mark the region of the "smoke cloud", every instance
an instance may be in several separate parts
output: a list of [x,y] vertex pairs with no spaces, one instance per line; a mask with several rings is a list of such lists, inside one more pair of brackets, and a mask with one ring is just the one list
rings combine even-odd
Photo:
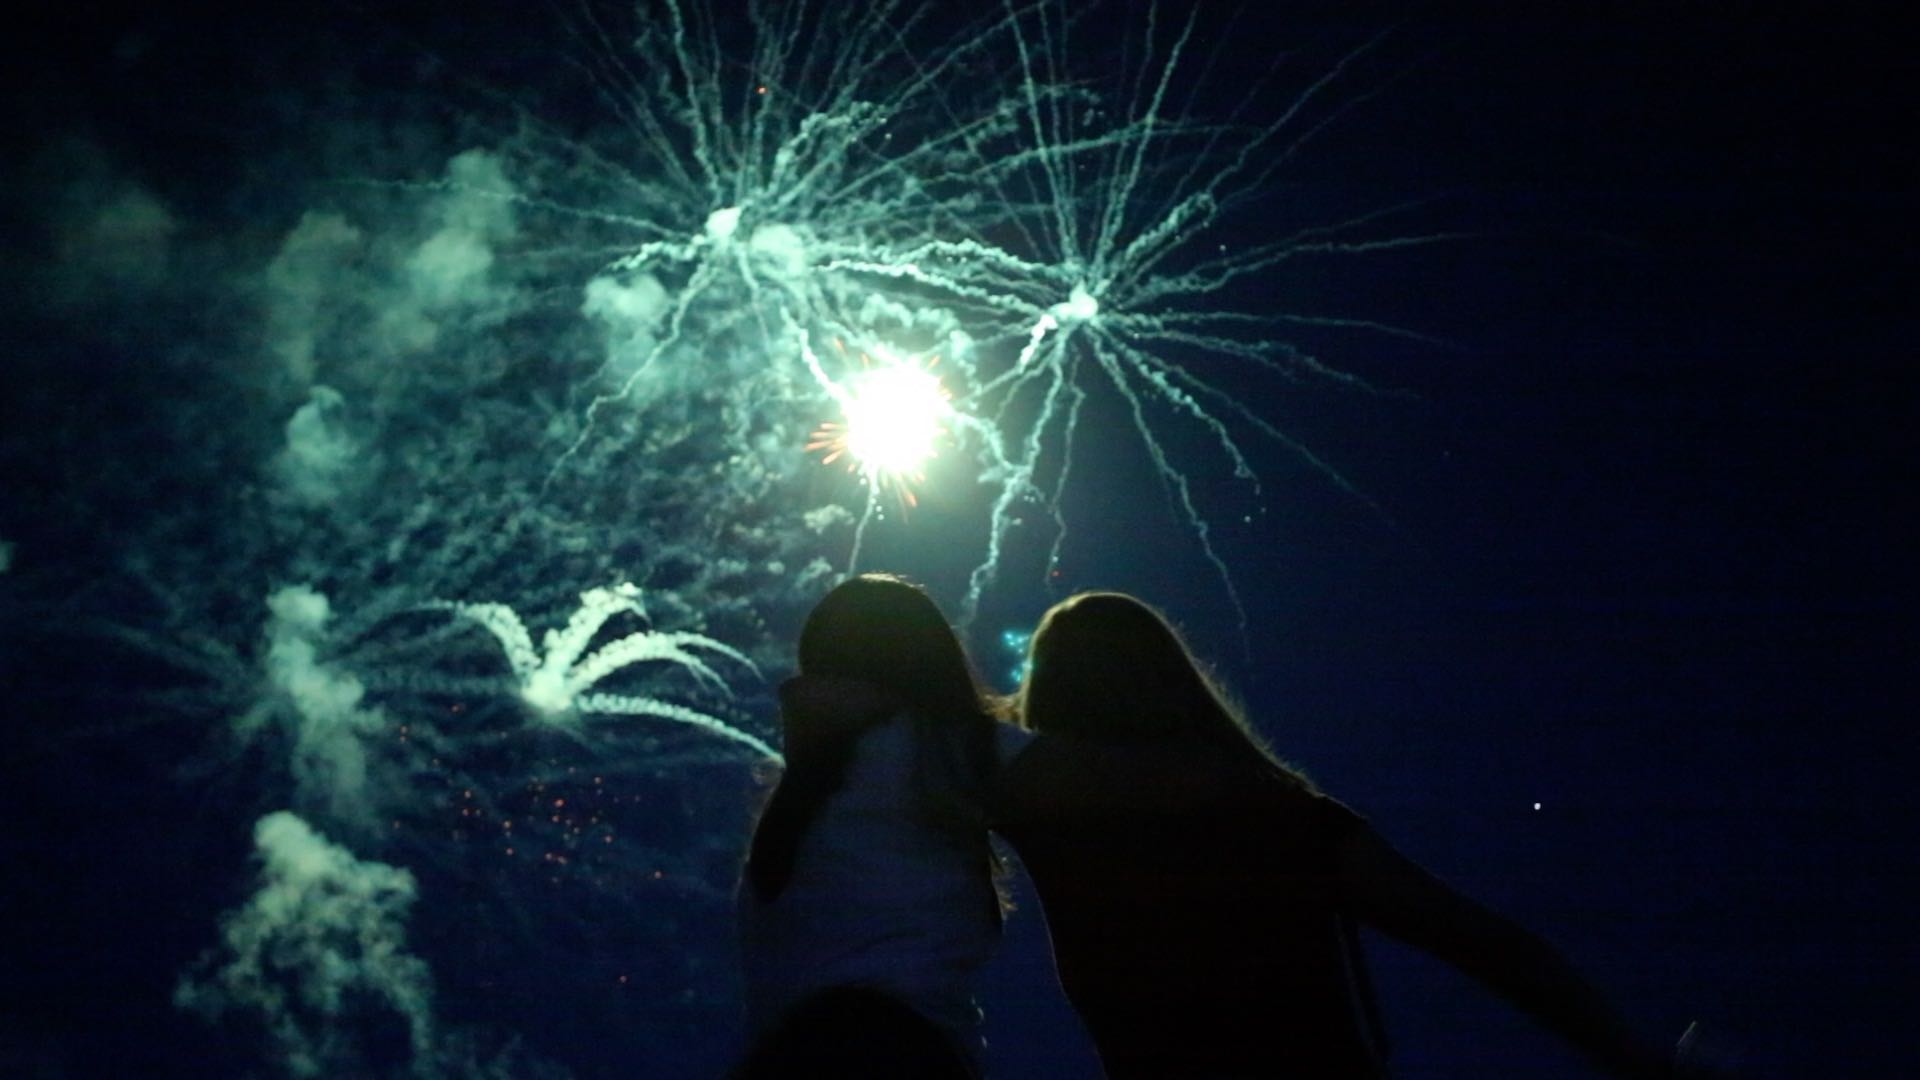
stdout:
[[[416,897],[415,878],[405,869],[355,858],[350,851],[325,839],[294,813],[282,811],[263,816],[254,827],[254,846],[262,864],[258,891],[241,907],[222,918],[220,947],[205,954],[175,990],[175,1005],[214,1020],[232,1012],[249,1014],[260,1022],[286,1072],[293,1077],[336,1076],[383,1070],[381,1057],[396,1056],[395,1041],[416,1075],[435,1074],[432,978],[427,963],[407,950],[406,919]],[[403,1031],[403,1040],[393,1039],[395,1020]]]

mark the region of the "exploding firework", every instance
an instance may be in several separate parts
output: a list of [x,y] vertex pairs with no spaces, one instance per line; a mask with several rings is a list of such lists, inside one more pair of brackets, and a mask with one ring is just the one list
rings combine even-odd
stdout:
[[[1128,30],[1119,70],[1083,12],[1060,4],[1010,5],[944,38],[928,13],[891,5],[849,25],[839,13],[749,5],[752,64],[730,65],[712,17],[672,0],[657,20],[641,20],[629,54],[596,37],[595,78],[633,138],[605,146],[541,137],[517,148],[523,173],[548,179],[513,201],[572,241],[543,249],[577,258],[586,314],[610,333],[599,384],[549,479],[575,467],[595,476],[632,429],[605,418],[692,379],[728,378],[731,395],[756,401],[762,429],[786,429],[823,405],[841,414],[804,444],[850,462],[869,492],[842,567],[852,568],[883,488],[910,505],[935,434],[945,431],[987,494],[985,541],[962,603],[964,621],[996,581],[1009,541],[1039,504],[1056,561],[1070,524],[1061,509],[1089,393],[1110,394],[1236,608],[1239,600],[1189,476],[1196,466],[1168,449],[1167,422],[1200,430],[1255,501],[1263,497],[1246,437],[1273,438],[1358,498],[1337,471],[1247,404],[1227,366],[1363,387],[1282,333],[1287,326],[1405,334],[1366,320],[1233,306],[1242,286],[1295,262],[1432,243],[1448,235],[1395,232],[1388,210],[1263,236],[1232,228],[1235,209],[1250,204],[1359,91],[1345,84],[1378,42],[1365,42],[1284,98],[1257,84],[1247,97],[1280,102],[1264,115],[1205,115],[1197,10],[1172,19],[1154,8]],[[899,350],[947,357],[942,386],[895,363],[869,360]],[[828,370],[812,344],[830,339],[865,366]]]
[[923,481],[925,464],[936,454],[940,438],[947,432],[952,412],[951,396],[933,372],[937,357],[923,364],[890,356],[875,364],[869,357],[867,367],[844,384],[829,384],[844,419],[823,423],[808,446],[809,451],[824,451],[823,465],[846,457],[849,468],[860,474],[874,493],[891,487],[906,506],[918,505],[912,486]]

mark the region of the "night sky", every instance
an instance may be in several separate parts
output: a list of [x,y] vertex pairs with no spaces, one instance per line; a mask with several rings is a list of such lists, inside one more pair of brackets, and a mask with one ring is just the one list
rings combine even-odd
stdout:
[[[1217,462],[1194,474],[1246,621],[1125,438],[1091,443],[1063,500],[1073,527],[1051,578],[1042,542],[1019,545],[976,627],[982,669],[1006,667],[994,639],[1074,588],[1124,588],[1165,607],[1224,676],[1275,748],[1437,874],[1559,944],[1651,1037],[1673,1040],[1690,1019],[1752,1075],[1904,1075],[1916,1069],[1920,806],[1909,781],[1916,653],[1913,493],[1916,484],[1910,42],[1894,13],[1864,6],[1740,16],[1724,5],[1424,6],[1410,13],[1278,4],[1200,20],[1222,47],[1207,102],[1231,109],[1237,80],[1302,41],[1298,63],[1323,62],[1383,26],[1395,26],[1362,83],[1379,91],[1345,112],[1248,212],[1327,216],[1409,199],[1408,229],[1457,239],[1238,285],[1232,302],[1258,311],[1274,296],[1419,332],[1422,337],[1314,336],[1321,357],[1371,388],[1249,379],[1247,402],[1345,477],[1350,494],[1281,447],[1263,446],[1258,498]],[[49,581],[78,592],[103,571],[114,543],[97,536],[43,578],[27,562],[79,489],[167,446],[93,437],[85,429],[194,396],[194,383],[136,370],[136,351],[44,299],[62,263],[62,200],[99,168],[138,183],[175,211],[201,249],[242,253],[291,227],[299,208],[273,196],[303,131],[323,131],[328,104],[411,87],[415,122],[460,123],[416,91],[449,71],[498,87],[543,64],[507,10],[236,14],[209,5],[126,14],[40,4],[9,30],[0,234],[5,237],[0,537],[19,546],[0,587],[7,636],[0,676],[21,689],[4,750],[0,990],[0,1074],[208,1076],[259,1067],[165,999],[183,963],[210,943],[214,917],[244,894],[248,795],[191,772],[175,724],[123,727],[60,681],[115,682],[37,633]],[[1400,1076],[1581,1075],[1578,1059],[1461,976],[1386,941],[1369,942]],[[983,994],[998,1075],[1093,1076],[1090,1054],[1049,978],[1037,903],[1027,892]],[[939,529],[977,508],[930,496],[921,524],[879,537],[862,564],[922,576],[949,605],[969,555],[946,550]],[[170,310],[142,334],[194,338],[206,312]],[[1088,424],[1124,427],[1115,402],[1093,399]],[[623,1063],[581,1052],[580,1075],[616,1075]],[[1204,449],[1204,434],[1171,435],[1174,451]]]

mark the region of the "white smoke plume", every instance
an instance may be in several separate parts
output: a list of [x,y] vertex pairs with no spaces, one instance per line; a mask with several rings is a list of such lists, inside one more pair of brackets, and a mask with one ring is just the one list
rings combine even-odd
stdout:
[[254,845],[262,862],[259,889],[246,904],[222,917],[221,946],[206,953],[175,989],[175,1005],[213,1019],[235,1012],[251,1014],[263,1025],[276,1058],[293,1077],[360,1075],[367,1062],[366,1035],[397,1017],[404,1026],[412,1074],[436,1074],[432,978],[427,963],[407,950],[406,919],[416,896],[415,878],[405,869],[356,858],[350,851],[327,840],[290,811],[263,816],[254,827]]

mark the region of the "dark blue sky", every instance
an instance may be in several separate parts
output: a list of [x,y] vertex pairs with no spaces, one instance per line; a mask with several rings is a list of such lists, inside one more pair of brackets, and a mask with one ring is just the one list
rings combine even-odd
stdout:
[[[1652,1033],[1698,1017],[1744,1051],[1756,1075],[1892,1075],[1912,1070],[1920,816],[1910,778],[1916,656],[1913,245],[1912,87],[1898,18],[1865,6],[1737,18],[1720,7],[1625,4],[1562,9],[1499,4],[1404,14],[1379,66],[1392,85],[1325,134],[1276,206],[1351,207],[1380,196],[1425,198],[1413,226],[1471,234],[1458,242],[1271,283],[1280,304],[1308,289],[1328,308],[1421,330],[1445,345],[1337,339],[1325,355],[1383,389],[1378,395],[1250,382],[1257,408],[1339,469],[1377,511],[1274,452],[1259,524],[1217,533],[1249,615],[1242,632],[1180,522],[1103,533],[1098,508],[1146,464],[1120,442],[1103,451],[1069,499],[1080,521],[1057,587],[1124,587],[1164,604],[1219,663],[1277,747],[1434,870],[1560,943]],[[45,253],[46,178],[21,165],[68,134],[93,139],[174,204],[240,220],[252,136],[301,121],[349,44],[375,79],[403,69],[360,33],[372,14],[289,19],[189,9],[115,16],[42,5],[11,34],[6,138],[10,287]],[[1375,956],[1404,1075],[1559,1074],[1571,1059],[1450,973],[1384,945]],[[1010,1060],[1030,1064],[1073,1049],[1060,1004],[1009,1009],[1039,967],[1032,919],[1020,919],[988,1004]],[[410,14],[419,32],[464,32],[460,49],[505,73],[527,62],[496,15]],[[78,857],[41,867],[35,913],[99,889]],[[38,795],[96,787],[37,775],[12,810],[16,830],[72,829],[25,813],[87,805]],[[1302,8],[1292,13],[1323,57],[1378,19]],[[1245,12],[1222,64],[1257,68],[1277,34]],[[10,310],[10,340],[44,349],[61,328]],[[37,507],[0,495],[0,536],[23,535]],[[1009,623],[1032,617],[1050,598],[1037,588],[989,610]],[[85,979],[113,979],[115,960],[76,945]],[[1228,508],[1245,496],[1225,481],[1201,494]],[[88,1000],[79,981],[47,992],[60,1002]]]

